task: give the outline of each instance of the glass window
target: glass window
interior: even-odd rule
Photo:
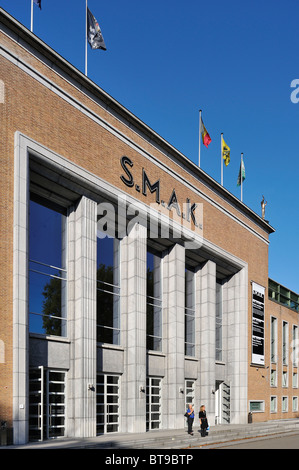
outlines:
[[[120,287],[119,252],[119,240],[115,238],[111,238],[99,232],[97,240],[97,341],[99,342],[120,345]]]
[[[283,371],[282,374],[282,386],[284,387],[288,387],[288,373],[287,371]]]
[[[271,317],[271,361],[272,363],[276,363],[277,359],[277,320],[275,317]]]
[[[297,412],[298,410],[298,397],[293,397],[292,402],[292,410],[293,412]]]
[[[185,355],[191,356],[195,356],[195,275],[194,271],[190,268],[186,268],[185,273]]]
[[[293,329],[292,346],[292,362],[294,367],[297,367],[298,365],[298,327],[297,325],[293,325]]]
[[[187,409],[189,404],[192,404],[194,407],[195,399],[195,381],[193,380],[185,380],[185,410]]]
[[[67,278],[66,263],[66,217],[60,213],[31,200],[30,202],[29,229],[29,331],[32,333],[37,333],[49,335],[66,336],[66,282]]]
[[[218,282],[216,284],[216,361],[221,361],[223,360],[222,355],[222,284]]]
[[[270,378],[271,382],[269,383],[271,383],[271,387],[276,387],[277,385],[277,373],[276,369],[272,369],[271,372],[271,380]]]
[[[287,365],[288,363],[288,323],[284,321],[283,322],[283,326],[282,337],[283,335],[282,342],[282,351],[283,361],[283,365]]]
[[[152,252],[148,249],[147,256],[147,349],[157,351],[162,351],[162,288],[161,265],[161,258],[160,254]]]
[[[295,372],[293,372],[293,379],[292,384],[293,388],[298,388],[298,375],[297,371]]]
[[[289,397],[285,396],[283,397],[282,398],[282,412],[287,412],[288,410],[288,398]]]
[[[250,411],[255,412],[264,412],[264,401],[250,401]]]
[[[272,413],[276,413],[277,411],[277,397],[275,396],[271,396],[270,407],[270,412]]]

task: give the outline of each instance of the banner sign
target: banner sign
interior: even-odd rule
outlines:
[[[253,282],[252,285],[252,363],[259,365],[265,365],[265,348],[264,325],[265,301],[265,288]]]

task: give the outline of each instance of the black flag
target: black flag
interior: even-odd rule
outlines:
[[[100,27],[96,19],[92,14],[88,8],[87,9],[87,33],[88,41],[92,49],[99,49],[106,50],[106,46],[104,40]]]
[[[34,3],[39,6],[40,10],[41,8],[41,0],[34,0]]]

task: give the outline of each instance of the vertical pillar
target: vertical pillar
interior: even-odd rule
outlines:
[[[185,357],[184,342],[185,320],[184,310],[185,302],[185,248],[177,244],[169,250],[168,254],[164,256],[163,265],[163,350],[166,354],[166,373],[163,382],[163,428],[176,429],[184,427],[184,409],[185,403],[184,394],[180,392],[180,389],[184,390],[184,361]]]
[[[29,414],[29,383],[28,379],[29,365],[29,356],[28,287],[28,264],[29,242],[29,158],[26,146],[17,133],[15,137],[14,202],[13,241],[13,435],[14,444],[22,444],[28,442],[29,430],[28,424]]]
[[[97,203],[83,196],[79,203],[69,216],[69,257],[68,270],[69,280],[68,287],[69,309],[69,334],[71,341],[71,353],[69,379],[69,406],[68,435],[79,437],[91,437],[96,435],[96,391],[90,385],[96,386],[96,242]]]
[[[147,228],[139,224],[135,224],[131,229],[128,235],[121,242],[121,284],[122,288],[121,303],[122,344],[124,345],[125,355],[124,373],[122,379],[122,431],[127,432],[146,432],[146,375],[146,262],[147,240]]]
[[[210,424],[214,424],[215,420],[215,401],[212,392],[215,388],[215,349],[216,335],[215,331],[216,319],[216,264],[211,261],[207,261],[205,265],[196,274],[197,288],[196,315],[197,319],[196,336],[197,352],[196,356],[199,357],[200,362],[199,367],[199,384],[197,384],[197,395],[199,398],[198,408],[201,404],[205,405]]]
[[[248,308],[247,277],[247,267],[243,269],[230,278],[225,287],[226,291],[225,293],[226,303],[225,328],[227,332],[226,345],[227,378],[230,386],[230,421],[232,424],[237,423],[247,423],[247,381],[248,327],[247,312]]]

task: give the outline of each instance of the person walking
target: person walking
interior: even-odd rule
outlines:
[[[204,437],[206,436],[208,426],[208,422],[204,405],[201,405],[199,413],[199,417],[201,430],[201,436]]]
[[[190,403],[188,406],[187,413],[186,411],[187,415],[188,430],[188,434],[193,435],[193,431],[192,429],[194,418],[194,409],[192,405]]]

